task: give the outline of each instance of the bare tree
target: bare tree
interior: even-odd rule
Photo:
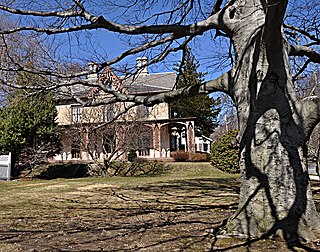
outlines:
[[[231,69],[219,77],[204,84],[154,95],[132,95],[124,93],[119,89],[109,90],[106,81],[90,83],[81,78],[88,71],[69,74],[60,74],[56,65],[44,66],[33,72],[51,76],[51,82],[44,88],[49,89],[79,84],[95,86],[109,94],[108,99],[94,99],[85,104],[91,106],[122,101],[151,106],[157,103],[171,100],[184,95],[192,95],[202,92],[222,91],[230,96],[236,105],[239,120],[240,160],[242,179],[239,208],[235,215],[229,219],[227,233],[249,237],[266,237],[279,234],[289,242],[297,242],[315,240],[320,230],[319,218],[312,198],[307,169],[307,142],[314,128],[320,120],[320,97],[312,95],[299,100],[294,83],[311,62],[320,63],[320,55],[317,50],[319,45],[319,6],[316,0],[298,1],[258,0],[203,1],[177,0],[121,2],[115,1],[53,1],[20,1],[3,1],[0,8],[6,15],[19,16],[19,22],[12,28],[0,30],[3,36],[24,32],[38,35],[49,44],[69,38],[71,56],[76,53],[71,45],[77,44],[77,48],[85,54],[95,47],[93,43],[87,43],[87,33],[95,34],[96,29],[106,34],[115,33],[128,42],[129,47],[114,58],[102,59],[100,50],[95,56],[100,65],[89,73],[100,71],[105,67],[113,65],[120,71],[135,71],[125,60],[136,54],[149,56],[148,66],[164,60],[174,53],[185,50],[187,44],[204,35],[214,33],[216,37],[230,39],[232,47],[226,49],[226,55],[230,57],[232,65]],[[3,71],[31,71],[23,66],[13,65]],[[303,63],[295,64],[289,60],[297,56]],[[4,79],[5,84],[14,87],[20,87],[14,83]],[[84,45],[88,45],[87,50],[83,50]],[[298,16],[294,9],[300,10]]]
[[[60,120],[64,122],[62,133],[63,136],[64,148],[61,153],[60,158],[65,161],[72,160],[93,161],[95,164],[90,172],[95,175],[108,176],[110,167],[114,161],[122,161],[127,160],[127,156],[130,151],[137,152],[145,151],[152,148],[152,133],[149,127],[143,124],[143,118],[139,114],[136,107],[126,110],[124,108],[124,104],[109,104],[97,107],[82,107],[78,105],[70,107],[64,106],[64,110],[61,114]],[[75,115],[74,109],[80,110],[82,112]]]

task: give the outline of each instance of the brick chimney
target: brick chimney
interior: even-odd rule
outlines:
[[[98,77],[98,73],[96,72],[98,65],[96,62],[89,62],[88,65],[88,70],[90,71],[94,71],[94,73],[91,73],[87,75],[87,79],[97,79]]]
[[[136,65],[137,68],[140,74],[148,74],[148,69],[147,65],[148,59],[147,57],[140,57],[136,59],[137,64]]]

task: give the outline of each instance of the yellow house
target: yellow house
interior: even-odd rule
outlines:
[[[61,154],[56,156],[54,160],[86,160],[111,158],[116,159],[126,159],[129,151],[134,151],[139,158],[157,160],[170,159],[172,153],[178,151],[195,152],[195,118],[171,118],[170,104],[162,103],[149,107],[121,102],[93,107],[86,107],[77,102],[77,97],[86,100],[94,99],[93,96],[101,98],[108,95],[97,89],[81,85],[73,86],[73,96],[59,95],[57,99],[58,121],[62,131],[63,148]],[[176,82],[176,76],[175,72],[149,73],[146,64],[146,58],[137,58],[137,66],[140,72],[135,76],[124,79],[118,78],[108,67],[100,76],[92,74],[87,76],[87,80],[96,83],[109,77],[107,82],[111,89],[121,89],[122,93],[143,95],[167,92],[173,90]]]

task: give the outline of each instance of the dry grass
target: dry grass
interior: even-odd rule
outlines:
[[[287,251],[284,243],[269,240],[256,242],[250,246],[236,244],[244,244],[242,240],[223,238],[216,239],[214,234],[226,219],[235,211],[237,203],[239,190],[238,177],[234,175],[228,175],[213,169],[208,163],[192,164],[194,163],[181,164],[175,163],[169,173],[160,176],[133,178],[97,178],[67,179],[0,182],[0,189],[1,199],[0,206],[0,251],[169,251],[215,251],[219,248],[226,248],[230,251]]]

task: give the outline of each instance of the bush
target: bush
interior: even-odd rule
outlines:
[[[191,162],[203,162],[208,161],[211,159],[209,158],[207,153],[194,153],[182,151],[176,151],[178,152],[173,152],[172,151],[171,156],[175,161],[184,162],[188,161]]]
[[[203,162],[208,161],[207,154],[208,153],[190,153],[188,159],[188,161],[195,162]]]
[[[136,157],[137,158],[136,150],[131,149],[128,154],[127,159],[128,157],[128,161],[132,162],[135,161]]]
[[[234,130],[228,132],[217,141],[213,143],[211,150],[211,161],[212,165],[221,170],[225,172],[232,173],[238,173],[240,172],[239,165],[239,144],[236,138],[237,134],[238,134],[238,130]]]
[[[184,151],[178,151],[174,152],[171,152],[171,156],[175,161],[179,161],[182,162],[187,161],[189,157],[189,153]]]

